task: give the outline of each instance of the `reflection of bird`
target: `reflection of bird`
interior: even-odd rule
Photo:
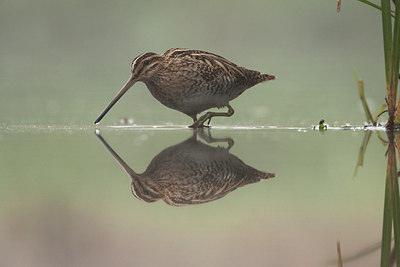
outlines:
[[[275,79],[275,76],[266,74],[240,67],[220,56],[210,53],[202,51],[185,49],[171,49],[160,55],[153,53],[146,53],[139,56],[134,59],[131,66],[131,76],[127,82],[96,120],[97,124],[112,107],[132,85],[138,81],[144,82],[154,97],[163,104],[168,107],[177,110],[186,114],[192,118],[194,123],[190,126],[194,128],[203,127],[205,122],[215,116],[224,116],[229,117],[233,115],[234,111],[229,102],[237,97],[247,89],[263,81]],[[214,107],[228,107],[228,112],[208,112],[197,120],[197,114]]]
[[[131,177],[132,181],[131,188],[134,195],[138,198],[148,202],[152,202],[161,199],[171,205],[176,205],[199,204],[215,200],[220,198],[239,187],[265,179],[274,177],[276,174],[261,172],[247,165],[237,157],[228,152],[233,143],[233,140],[229,138],[223,139],[214,139],[210,137],[206,138],[208,142],[213,142],[228,141],[229,148],[213,147],[205,144],[197,140],[196,133],[190,138],[183,142],[168,148],[159,153],[151,162],[143,174],[139,174],[132,170],[107,143],[97,131],[97,135],[113,156]]]

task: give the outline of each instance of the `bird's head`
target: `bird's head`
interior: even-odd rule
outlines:
[[[131,68],[132,75],[131,79],[134,79],[136,83],[136,81],[142,81],[146,79],[146,78],[150,78],[155,72],[157,70],[157,66],[158,66],[162,59],[162,56],[159,55],[155,53],[149,52],[138,56],[132,61]]]
[[[109,104],[96,120],[95,123],[97,124],[120,98],[127,92],[129,88],[133,86],[137,81],[144,81],[151,78],[153,74],[157,71],[157,67],[163,58],[159,55],[155,53],[150,52],[138,56],[132,61],[131,68],[131,76],[125,84],[111,101]]]

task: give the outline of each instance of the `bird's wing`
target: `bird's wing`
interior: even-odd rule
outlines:
[[[176,49],[171,49],[165,52],[163,56],[168,59],[172,61],[177,60],[181,60],[185,62],[196,64],[198,68],[203,69],[215,74],[215,76],[225,76],[246,78],[244,71],[244,69],[231,62],[223,57],[219,56],[215,54],[199,50],[195,50],[175,48]]]

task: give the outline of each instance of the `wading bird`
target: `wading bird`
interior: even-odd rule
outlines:
[[[175,206],[191,205],[204,203],[216,200],[225,196],[240,187],[267,179],[275,177],[275,173],[263,172],[249,166],[237,157],[229,152],[235,142],[230,138],[224,138],[216,139],[194,130],[192,137],[183,142],[165,149],[155,156],[143,173],[136,173],[111,147],[104,139],[97,129],[96,134],[100,140],[110,152],[124,170],[128,173],[131,178],[131,189],[133,194],[139,199],[149,202],[153,202],[159,200],[164,200],[167,204]],[[208,143],[221,142],[228,142],[228,148],[218,147],[214,147],[198,140],[199,136]]]
[[[261,82],[275,79],[274,75],[265,74],[239,66],[220,56],[203,51],[175,48],[167,51],[161,55],[151,52],[140,55],[134,59],[131,65],[131,76],[124,86],[120,90],[110,103],[95,121],[96,125],[121,97],[125,94],[128,89],[138,81],[144,82],[151,93],[159,102],[168,107],[179,111],[189,116],[193,119],[194,123],[188,127],[195,128],[201,128],[208,119],[208,125],[214,116],[222,116],[229,117],[233,115],[234,111],[229,102],[237,97],[247,89]],[[228,112],[207,112],[197,120],[197,114],[214,107],[218,108],[227,107]]]

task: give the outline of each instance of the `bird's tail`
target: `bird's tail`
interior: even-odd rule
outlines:
[[[274,80],[277,78],[273,75],[269,74],[263,74],[265,80]]]

